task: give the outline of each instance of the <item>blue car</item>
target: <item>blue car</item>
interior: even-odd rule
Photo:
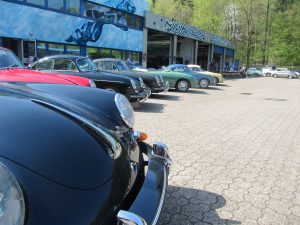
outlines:
[[[171,71],[184,73],[190,75],[191,75],[196,78],[201,89],[202,88],[206,88],[210,85],[215,85],[217,84],[216,79],[212,76],[201,73],[196,73],[190,70],[187,65],[181,64],[172,64],[167,67],[167,69]]]

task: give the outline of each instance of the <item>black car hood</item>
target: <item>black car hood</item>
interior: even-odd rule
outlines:
[[[82,108],[86,108],[90,107],[89,110],[80,110],[75,100],[72,103],[72,95],[65,98],[71,102],[67,104],[64,99],[55,101],[56,96],[34,90],[23,86],[0,84],[0,103],[4,110],[0,110],[0,156],[18,164],[39,175],[53,182],[67,187],[79,189],[92,189],[97,188],[109,181],[119,169],[127,164],[127,154],[124,147],[119,159],[113,159],[108,155],[107,146],[81,123],[59,111],[34,102],[32,99],[50,103],[57,106],[64,107],[76,113],[85,115],[85,111],[94,112],[98,111],[87,105]],[[108,100],[103,99],[102,103],[109,108],[113,107],[107,103],[113,99],[113,95],[109,93],[105,93]],[[53,89],[57,87],[57,96],[64,92],[62,89],[68,89],[68,86],[57,85],[53,85]],[[106,114],[105,110],[93,118],[99,118]],[[86,91],[83,93],[95,94],[95,91]],[[40,85],[40,89],[48,85]],[[49,84],[48,91],[52,89]]]

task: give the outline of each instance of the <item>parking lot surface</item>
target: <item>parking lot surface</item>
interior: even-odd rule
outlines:
[[[259,78],[236,80],[228,80],[222,85],[208,89],[193,89],[188,93],[169,92],[165,94],[157,95],[145,102],[134,106],[136,113],[136,129],[147,132],[149,136],[149,143],[156,140],[162,141],[168,145],[173,162],[169,183],[169,188],[160,224],[198,224],[225,224],[300,225],[300,80],[279,79],[263,77]]]

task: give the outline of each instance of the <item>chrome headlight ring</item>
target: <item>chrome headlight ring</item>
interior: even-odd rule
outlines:
[[[114,100],[117,108],[119,112],[121,117],[124,122],[128,127],[133,128],[134,126],[135,120],[134,115],[134,111],[132,107],[132,106],[128,100],[124,95],[117,93],[115,96]]]
[[[97,87],[94,81],[90,79],[89,80],[90,87],[94,88],[98,88]]]
[[[25,202],[22,190],[18,182],[14,176],[7,167],[0,163],[0,220],[1,224],[10,225],[20,224],[24,224],[25,216]]]
[[[137,85],[136,81],[135,81],[131,79],[130,80],[131,84],[133,88],[133,89],[137,89]]]
[[[160,80],[159,76],[155,76],[156,81],[159,86],[160,84]]]

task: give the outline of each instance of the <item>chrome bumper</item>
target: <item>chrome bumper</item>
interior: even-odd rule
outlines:
[[[142,186],[140,191],[136,198],[131,207],[128,211],[120,210],[117,216],[118,220],[118,225],[157,225],[163,206],[165,200],[168,182],[168,178],[170,167],[172,163],[171,159],[170,159],[167,146],[159,142],[155,142],[152,147],[142,142],[141,145],[144,145],[143,149],[147,149],[148,159],[149,157],[148,165],[148,169],[143,186]]]
[[[138,93],[134,95],[131,95],[130,98],[135,99],[140,99],[140,102],[144,102],[144,101],[148,100],[148,99],[152,93],[150,88],[145,88],[145,91],[142,93]]]

